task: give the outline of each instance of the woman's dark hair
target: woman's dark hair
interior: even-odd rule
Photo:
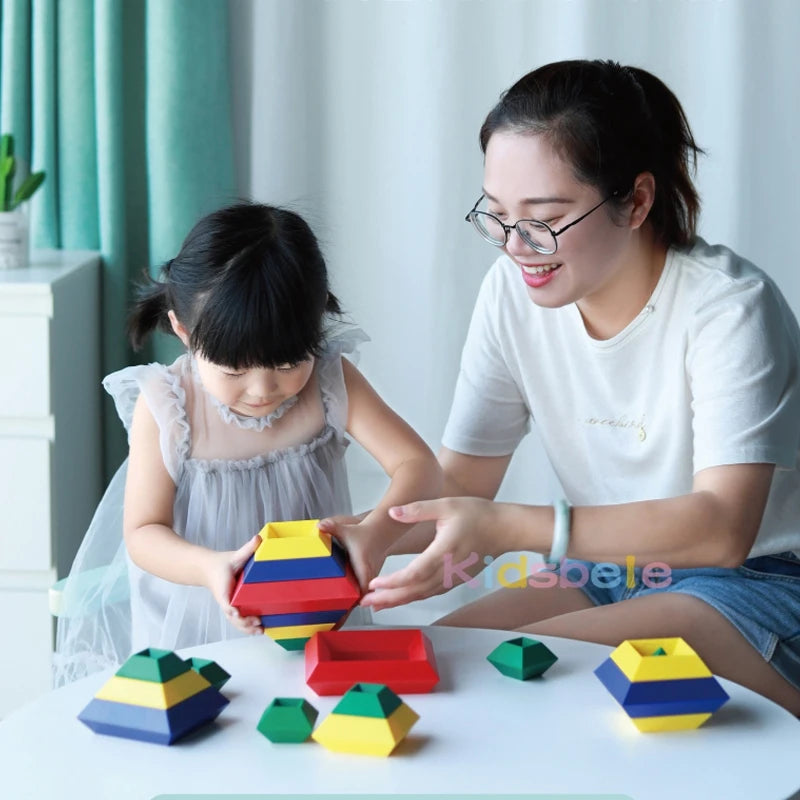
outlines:
[[[190,348],[211,362],[237,369],[293,364],[321,351],[324,333],[322,324],[325,313],[341,313],[337,299],[330,293],[325,262],[313,232],[300,216],[285,209],[253,203],[240,203],[214,212],[201,219],[186,237],[177,256],[162,267],[159,281],[146,277],[129,317],[128,330],[133,349],[140,349],[146,337],[156,328],[172,334],[167,312],[171,309],[190,335]]]
[[[488,115],[480,131],[480,143],[484,154],[492,134],[499,131],[545,135],[561,158],[571,164],[577,180],[596,186],[603,196],[618,195],[614,200],[618,208],[629,199],[635,177],[642,172],[653,173],[656,184],[655,200],[648,217],[659,239],[667,245],[686,245],[694,238],[700,200],[692,180],[698,154],[704,153],[696,144],[684,112],[677,98],[663,82],[647,71],[634,67],[625,67],[615,62],[575,60],[551,63],[529,73],[508,89]]]

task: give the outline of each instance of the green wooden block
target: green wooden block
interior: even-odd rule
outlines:
[[[333,713],[346,715],[368,717],[385,719],[402,704],[402,699],[386,685],[369,683],[358,683],[346,692],[334,709]]]
[[[487,656],[487,660],[499,671],[506,676],[520,680],[526,680],[543,674],[558,658],[542,643],[536,640],[525,637],[519,637],[500,644]]]
[[[667,654],[663,647],[660,647],[651,654],[654,656],[658,656],[667,655]]]
[[[218,690],[229,680],[231,676],[213,660],[197,658],[186,659],[191,667],[207,680],[214,688]]]
[[[172,651],[153,648],[148,648],[129,657],[123,665],[117,670],[116,675],[123,677],[149,681],[159,683],[163,683],[190,670],[191,666]]]
[[[264,711],[257,726],[257,730],[268,739],[275,743],[300,743],[306,741],[311,734],[319,712],[304,698],[275,698]]]
[[[304,638],[282,639],[275,639],[274,641],[284,649],[290,651],[304,650],[309,637],[302,637]]]

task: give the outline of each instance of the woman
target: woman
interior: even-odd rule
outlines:
[[[501,589],[441,619],[442,624],[513,629],[617,645],[623,639],[683,636],[715,673],[750,687],[800,715],[800,442],[800,331],[787,304],[770,277],[726,248],[710,246],[694,234],[699,202],[691,177],[698,149],[678,100],[660,80],[643,70],[600,61],[569,61],[547,65],[523,77],[503,95],[480,129],[485,165],[482,195],[467,217],[484,239],[503,250],[482,285],[463,352],[461,370],[440,456],[449,498],[395,508],[394,518],[411,523],[435,520],[435,537],[421,555],[395,574],[374,579],[362,603],[380,609],[435,594],[501,553],[522,550],[544,553],[549,563],[576,558],[591,577],[583,586],[572,585],[566,568],[527,577],[527,586]],[[534,420],[569,503],[549,507],[491,503],[530,420]],[[640,566],[659,561],[661,581],[645,581]]]

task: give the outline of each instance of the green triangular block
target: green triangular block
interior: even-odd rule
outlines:
[[[302,637],[304,638],[281,639],[272,640],[286,650],[295,651],[304,650],[309,637]]]
[[[519,637],[500,644],[487,656],[487,660],[504,675],[520,680],[527,680],[542,674],[558,659],[542,642],[525,637]]]
[[[651,655],[656,656],[667,655],[666,651],[661,647],[658,647]]]
[[[191,666],[185,661],[172,651],[153,648],[148,648],[129,657],[117,671],[117,676],[159,683],[163,683],[190,670]]]
[[[402,699],[387,686],[382,684],[358,683],[348,690],[333,710],[333,713],[345,715],[379,718],[386,718],[402,704]]]

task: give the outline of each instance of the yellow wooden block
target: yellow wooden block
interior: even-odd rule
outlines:
[[[403,703],[387,718],[365,717],[333,713],[329,714],[312,734],[313,739],[331,751],[381,756],[388,756],[408,733],[419,717],[410,707]]]
[[[253,555],[256,561],[280,560],[321,557],[330,557],[332,548],[331,535],[320,531],[317,527],[318,520],[302,520],[298,521],[278,522],[269,523],[258,533],[263,540]]]
[[[692,648],[681,637],[670,638],[627,640],[622,642],[609,656],[630,681],[658,681],[676,679],[710,677],[712,673]],[[659,647],[666,651],[665,655],[652,655]]]
[[[331,630],[337,623],[333,622],[327,623],[318,623],[305,625],[274,627],[264,628],[264,633],[272,638],[276,640],[283,639],[310,638],[315,632]]]
[[[631,720],[641,732],[654,732],[684,730],[697,728],[705,722],[711,715],[711,713],[700,713],[698,714],[670,715],[662,716],[630,718]]]
[[[164,683],[114,676],[105,684],[95,696],[98,699],[160,709],[168,709],[211,686],[210,682],[194,670],[190,670]]]

